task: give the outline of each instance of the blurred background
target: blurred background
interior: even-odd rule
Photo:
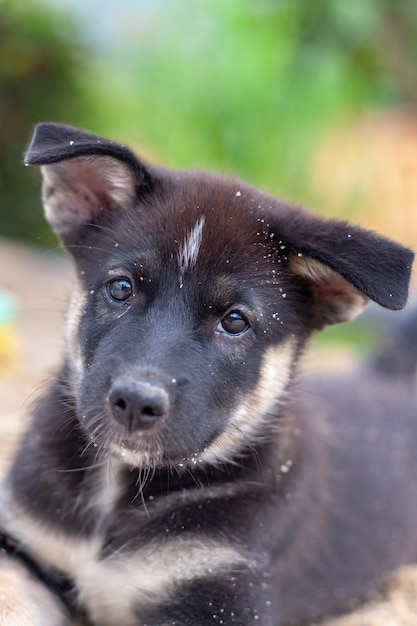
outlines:
[[[9,330],[18,312],[25,325],[34,324],[29,337],[34,338],[43,322],[50,337],[54,312],[65,309],[65,261],[53,251],[57,244],[43,218],[40,200],[40,178],[36,168],[23,168],[20,160],[34,124],[41,119],[74,124],[128,144],[149,160],[177,168],[207,168],[238,175],[269,192],[307,205],[323,214],[347,217],[417,248],[417,4],[411,0],[313,0],[76,0],[0,0],[0,291],[0,353],[16,343]],[[355,325],[327,333],[321,341],[352,340]],[[372,333],[369,326],[356,343],[363,345]],[[2,340],[1,326],[8,326]]]

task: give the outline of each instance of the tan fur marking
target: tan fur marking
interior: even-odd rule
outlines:
[[[248,562],[233,548],[215,541],[202,541],[197,538],[189,539],[177,538],[147,546],[128,557],[116,554],[105,561],[92,561],[78,574],[82,591],[82,599],[92,610],[93,621],[104,626],[113,626],[118,623],[128,626],[137,626],[137,620],[131,608],[139,605],[148,606],[168,599],[178,586],[199,577],[210,576],[221,571],[231,571],[249,566]]]
[[[263,421],[266,415],[280,400],[291,377],[295,346],[295,341],[291,339],[282,345],[270,347],[264,356],[259,379],[257,387],[237,408],[231,416],[228,426],[201,456],[201,461],[210,463],[228,460],[232,456],[239,452],[245,442],[251,442],[255,434],[262,430]]]
[[[48,527],[22,509],[14,499],[12,494],[4,487],[0,494],[0,517],[2,528],[8,529],[10,533],[21,541],[23,546],[30,550],[33,555],[49,565],[67,573],[75,579],[80,564],[96,559],[102,542],[98,534],[91,540],[70,539],[63,533],[54,532]],[[96,507],[101,517],[97,516],[97,534],[103,528],[120,493],[120,482],[118,477],[123,464],[115,459],[110,459],[101,469],[101,476],[92,473],[91,488],[91,495],[89,507]]]
[[[67,622],[59,601],[44,587],[30,576],[24,566],[15,561],[4,558],[0,558],[0,626],[64,626]]]
[[[328,303],[330,313],[328,323],[338,323],[352,320],[358,316],[362,312],[369,302],[369,299],[339,274],[326,265],[306,255],[292,255],[290,259],[290,267],[295,273],[312,282],[316,287],[317,292],[323,301]]]
[[[78,386],[83,374],[83,367],[79,343],[79,335],[78,337],[80,318],[85,308],[87,297],[84,290],[76,279],[74,279],[74,288],[66,318],[65,335],[65,346],[67,354],[67,361],[70,365],[71,369],[71,380],[74,387],[78,393]]]
[[[316,283],[323,282],[333,278],[340,278],[340,275],[338,274],[328,266],[308,256],[302,255],[303,256],[292,255],[290,259],[290,267],[295,273]]]
[[[109,184],[109,195],[116,204],[123,207],[132,203],[135,197],[136,192],[136,188],[133,174],[129,168],[117,160],[113,159],[110,157],[100,157],[104,162],[106,176]]]

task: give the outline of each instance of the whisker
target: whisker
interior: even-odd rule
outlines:
[[[82,467],[77,468],[65,469],[61,469],[60,468],[59,473],[69,473],[85,471],[94,468],[103,466],[109,463],[108,459],[107,461],[102,462],[98,463],[94,463],[94,464]]]

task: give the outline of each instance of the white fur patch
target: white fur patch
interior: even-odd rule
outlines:
[[[141,604],[145,607],[168,600],[178,587],[197,578],[251,566],[233,547],[213,540],[175,537],[175,538],[146,545],[130,556],[117,553],[105,560],[88,562],[78,573],[81,591],[81,599],[87,606],[91,607],[93,622],[105,626],[113,626],[120,623],[124,626],[138,626],[138,620],[133,611],[134,607],[138,608]]]
[[[182,287],[183,283],[182,281],[185,272],[193,267],[196,263],[202,240],[202,236],[205,220],[205,216],[202,216],[196,223],[186,239],[178,255],[178,260],[180,271],[180,286]]]
[[[256,388],[231,415],[229,422],[224,432],[220,434],[201,456],[201,461],[211,464],[221,462],[226,462],[238,454],[246,443],[254,443],[262,434],[266,416],[281,400],[292,374],[292,366],[294,357],[295,345],[294,340],[289,340],[281,345],[270,347],[264,355],[260,376]]]
[[[150,467],[154,462],[154,458],[149,452],[129,450],[118,445],[116,443],[110,442],[109,446],[109,450],[112,455],[116,458],[122,461],[127,466],[145,469]]]

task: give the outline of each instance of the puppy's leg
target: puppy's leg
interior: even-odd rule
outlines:
[[[50,591],[32,577],[20,563],[5,558],[0,560],[0,626],[65,626],[69,622],[61,603]]]

